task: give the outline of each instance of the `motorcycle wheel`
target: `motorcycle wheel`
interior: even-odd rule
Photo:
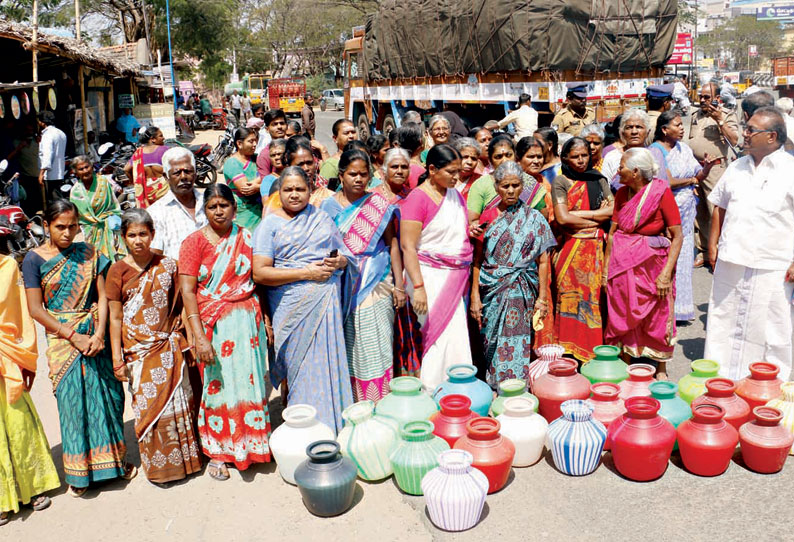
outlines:
[[[200,159],[197,162],[197,167],[196,186],[199,188],[206,188],[217,181],[217,171],[213,165],[208,163]]]

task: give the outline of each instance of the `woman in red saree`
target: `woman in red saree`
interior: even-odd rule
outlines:
[[[650,152],[641,148],[632,148],[623,154],[618,172],[622,186],[616,194],[614,214],[607,250],[607,265],[604,272],[607,284],[608,321],[605,333],[606,343],[619,345],[632,360],[651,364],[657,367],[657,377],[666,378],[666,361],[672,358],[675,341],[674,292],[673,272],[683,241],[680,214],[674,197],[666,181],[654,177],[658,169]],[[665,230],[669,232],[670,237],[665,236]]]
[[[603,270],[605,233],[603,224],[610,219],[613,211],[613,199],[606,179],[597,171],[591,169],[587,142],[575,136],[563,146],[561,174],[554,179],[553,186],[554,212],[559,232],[557,245],[561,247],[555,254],[552,261],[554,272],[556,297],[554,334],[559,344],[565,347],[566,353],[584,363],[593,358],[593,348],[603,343],[602,319],[600,302]]]
[[[182,479],[201,470],[192,388],[188,379],[185,352],[188,348],[181,317],[182,303],[180,294],[176,260],[150,252],[150,245],[155,233],[152,219],[144,209],[132,209],[124,213],[121,224],[121,234],[129,251],[128,255],[111,266],[108,274],[106,288],[110,312],[110,332],[114,371],[119,381],[130,381],[135,428],[142,463],[149,481],[160,484]]]
[[[136,205],[141,208],[146,208],[169,192],[169,185],[163,174],[162,158],[168,148],[165,144],[165,139],[161,130],[153,125],[140,132],[139,139],[142,145],[133,154],[124,170],[128,178],[133,180],[135,189]]]

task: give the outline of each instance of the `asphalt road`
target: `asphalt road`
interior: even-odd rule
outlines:
[[[283,482],[274,463],[255,466],[242,473],[231,469],[231,480],[217,483],[204,473],[162,489],[149,484],[142,472],[131,482],[114,481],[91,488],[81,500],[66,495],[64,486],[51,493],[53,504],[47,511],[33,512],[27,507],[0,531],[3,540],[50,540],[58,536],[72,540],[199,541],[243,541],[269,539],[278,541],[337,540],[385,541],[398,540],[531,540],[590,541],[594,540],[783,541],[794,540],[790,526],[794,463],[791,458],[780,475],[757,475],[743,467],[738,451],[725,475],[704,479],[686,472],[675,454],[663,478],[649,483],[633,483],[616,474],[609,452],[595,473],[584,477],[570,477],[557,472],[548,451],[536,466],[514,470],[507,488],[489,497],[480,523],[469,532],[454,535],[437,530],[428,519],[422,498],[403,495],[391,479],[378,483],[359,482],[353,508],[340,517],[325,519],[313,517],[303,507],[298,489]],[[693,324],[679,328],[674,360],[669,366],[670,378],[676,381],[687,372],[690,361],[703,356],[705,315],[712,277],[704,268],[694,272],[694,295],[698,315]],[[44,336],[40,332],[38,376],[31,392],[47,434],[57,466],[62,475],[61,450],[57,408],[47,376]],[[125,426],[130,460],[140,466],[131,413],[128,405]],[[322,138],[338,114],[317,112],[319,132]],[[269,402],[273,427],[280,423],[281,400],[274,394]],[[212,132],[201,135],[214,141]]]

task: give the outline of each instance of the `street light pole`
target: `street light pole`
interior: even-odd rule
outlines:
[[[177,108],[177,94],[175,76],[173,65],[172,52],[171,32],[170,17],[170,11],[169,2],[170,1],[166,0],[167,31],[168,43],[168,47],[169,61],[172,80],[172,87],[174,107],[175,112]]]

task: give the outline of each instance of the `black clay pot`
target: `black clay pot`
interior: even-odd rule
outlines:
[[[343,513],[351,507],[354,495],[357,473],[356,467],[351,460],[341,455],[339,443],[329,440],[321,440],[310,444],[307,448],[308,459],[299,465],[295,471],[294,477],[303,499],[304,504],[312,514],[323,517],[335,516]]]

